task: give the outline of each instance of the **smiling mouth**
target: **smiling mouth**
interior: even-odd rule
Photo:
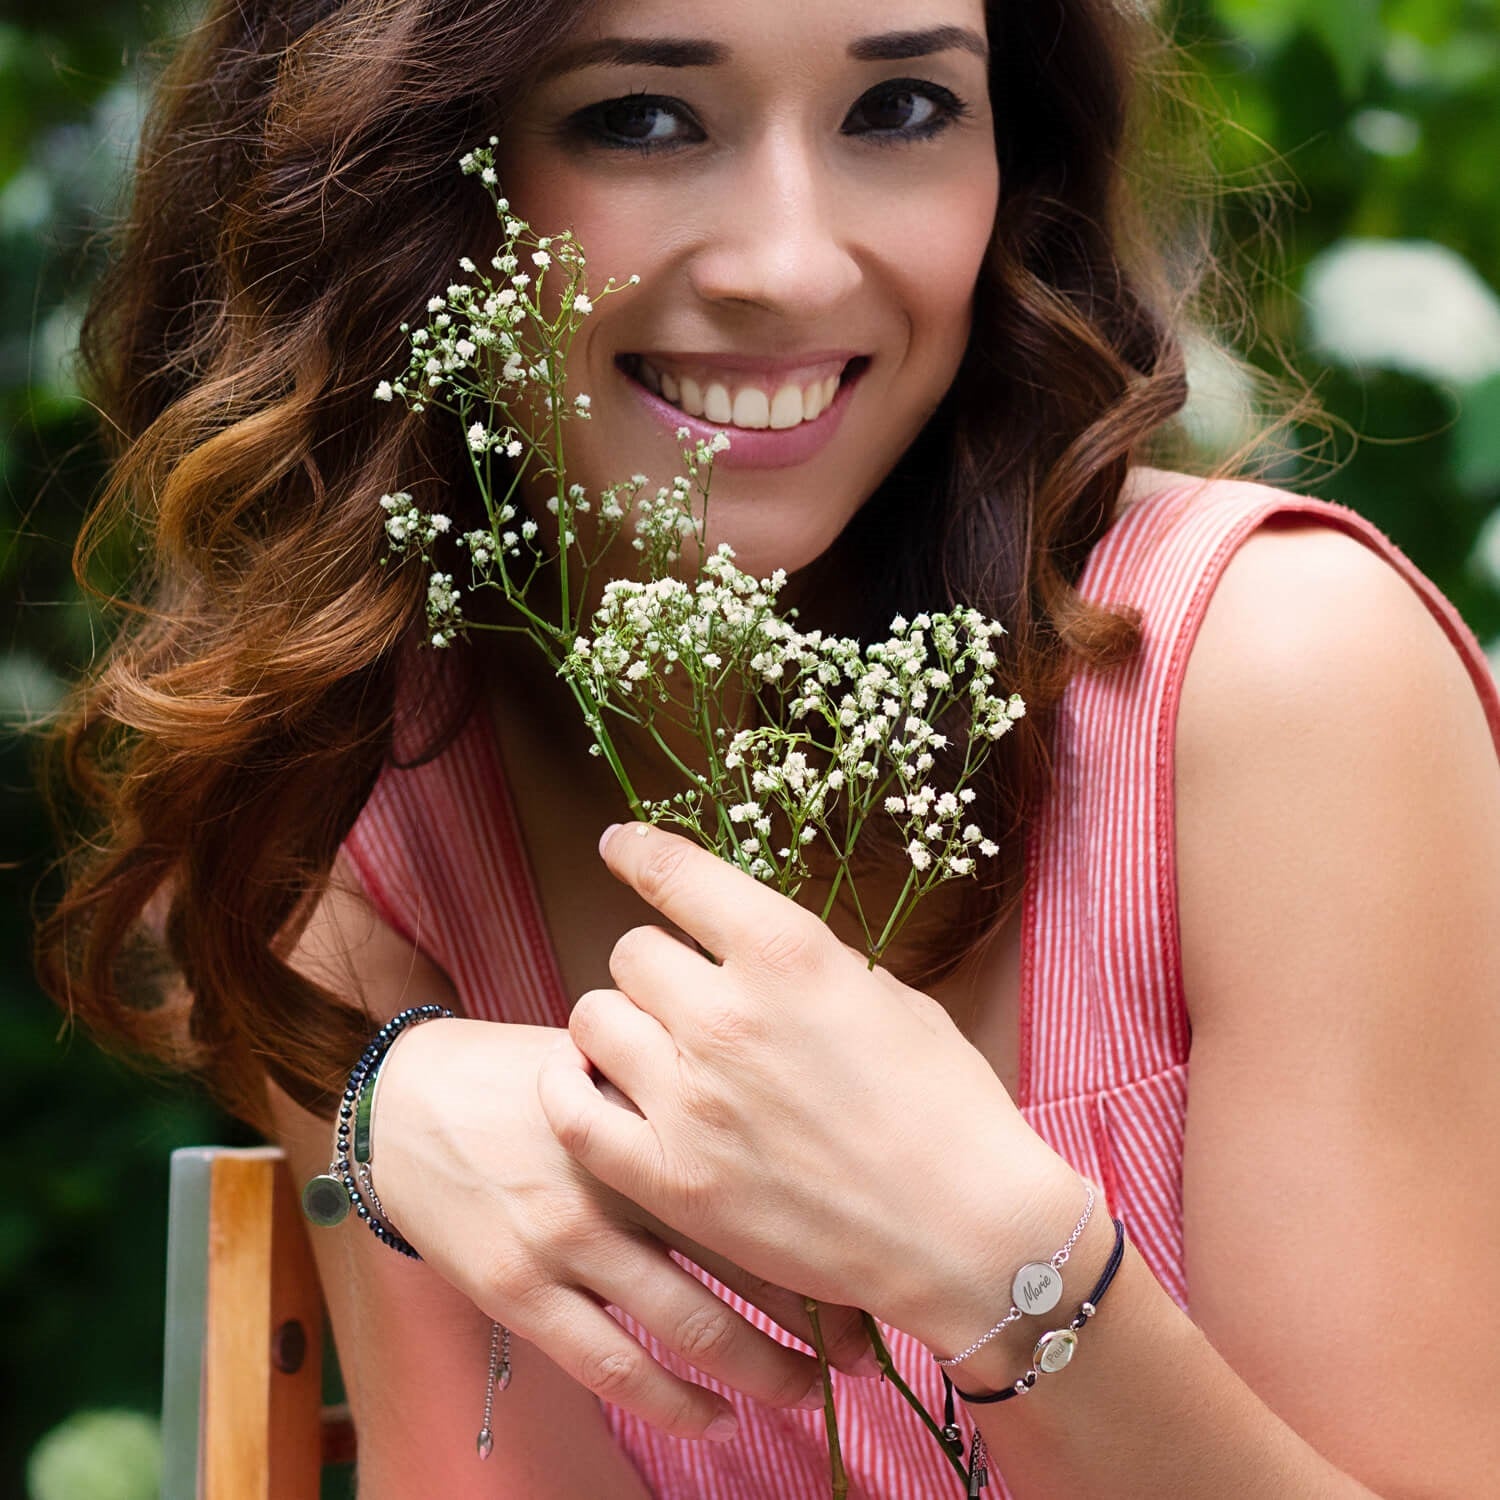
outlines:
[[[783,378],[661,360],[637,354],[621,355],[616,362],[621,371],[662,400],[693,417],[718,426],[752,430],[789,430],[817,420],[833,403],[841,387],[857,378],[870,363],[867,355],[808,367]]]

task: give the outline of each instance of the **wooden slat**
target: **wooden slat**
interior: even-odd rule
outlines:
[[[275,1168],[273,1202],[273,1269],[270,1324],[273,1338],[273,1364],[278,1331],[293,1325],[300,1329],[301,1359],[296,1369],[273,1368],[269,1428],[271,1500],[318,1500],[322,1459],[322,1364],[323,1306],[317,1270],[307,1236],[308,1226],[300,1211],[300,1195],[283,1158]]]
[[[263,1148],[218,1154],[213,1160],[208,1240],[207,1313],[203,1367],[203,1500],[317,1500],[320,1450],[321,1312],[315,1268],[298,1216],[296,1195],[279,1150]],[[273,1359],[278,1331],[294,1320],[302,1325],[304,1352],[295,1374],[278,1370]]]

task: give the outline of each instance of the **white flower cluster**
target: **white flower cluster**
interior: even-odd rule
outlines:
[[[385,528],[392,552],[398,554],[414,552],[430,562],[430,550],[438,537],[451,531],[451,519],[444,514],[423,512],[405,491],[381,496],[380,505],[387,513]],[[430,645],[439,648],[447,647],[462,632],[464,623],[460,591],[451,575],[434,569],[427,578],[426,613]]]
[[[451,531],[451,519],[444,514],[423,512],[416,504],[410,493],[403,491],[381,496],[379,504],[387,513],[385,529],[393,550],[425,553],[438,536]]]
[[[547,413],[589,419],[593,404],[586,392],[562,399],[562,370],[558,352],[579,320],[593,312],[597,298],[589,296],[584,279],[586,258],[570,232],[537,237],[500,194],[492,144],[467,153],[459,163],[466,174],[477,176],[490,191],[503,228],[504,241],[483,270],[467,255],[457,262],[462,276],[426,302],[427,323],[420,327],[402,326],[410,345],[409,365],[400,379],[379,381],[374,393],[380,402],[402,401],[417,413],[437,404],[462,415],[468,449],[476,456],[499,452],[512,461],[521,458],[528,444],[522,422],[493,423],[496,398],[537,386]],[[565,276],[558,314],[550,318],[543,309],[543,288],[549,272]],[[610,282],[599,295],[618,289]]]
[[[503,227],[503,243],[484,271],[463,257],[458,280],[427,302],[428,322],[409,333],[410,361],[402,378],[377,385],[376,400],[447,411],[459,425],[490,526],[454,535],[448,516],[423,512],[405,491],[381,497],[391,554],[419,556],[427,566],[426,617],[430,644],[444,648],[466,629],[461,588],[436,549],[451,545],[468,558],[472,587],[499,586],[524,628],[570,685],[600,755],[608,759],[637,814],[684,827],[716,852],[791,896],[809,879],[815,849],[831,856],[834,883],[825,917],[841,884],[849,886],[873,961],[894,938],[920,898],[940,881],[972,875],[1000,850],[975,817],[973,781],[993,747],[1026,711],[1021,699],[995,689],[997,623],[968,607],[892,621],[890,639],[872,644],[797,628],[794,612],[777,609],[786,574],[758,579],[740,570],[728,545],[707,551],[707,510],[714,460],[730,443],[725,433],[703,442],[678,429],[684,472],[657,488],[641,473],[591,496],[564,473],[561,423],[591,416],[589,395],[566,391],[566,355],[580,322],[616,284],[588,293],[582,251],[570,235],[536,236],[501,195],[492,149],[480,148],[461,163],[489,189]],[[854,887],[853,854],[871,818],[892,821],[909,866],[896,907],[871,923]],[[613,717],[640,725],[683,774],[683,790],[654,803],[638,800],[610,736]],[[639,579],[610,581],[586,631],[582,616],[592,570],[610,555],[632,516]],[[525,515],[518,490],[530,467],[552,492],[544,507]],[[543,569],[562,597],[543,607],[529,593]],[[541,297],[547,277],[563,278],[560,294]],[[694,568],[682,556],[691,543],[698,549]],[[684,730],[702,753],[682,750]]]
[[[695,806],[717,810],[717,819],[705,825],[693,810],[671,802],[648,809],[655,818],[685,825],[725,857],[790,894],[808,878],[807,850],[820,835],[842,846],[876,810],[897,821],[920,894],[939,881],[975,874],[978,860],[1000,852],[967,812],[977,795],[968,785],[991,748],[1025,712],[1021,698],[995,691],[993,639],[1004,629],[972,608],[893,621],[891,638],[866,647],[848,638],[801,631],[775,608],[786,574],[758,580],[736,567],[730,547],[722,545],[702,563],[695,582],[669,577],[608,583],[590,635],[577,637],[562,672],[598,703],[632,703],[632,717],[682,713],[682,696],[667,679],[685,679],[693,698],[685,721],[712,727],[707,769],[699,776]],[[937,726],[960,711],[968,720],[969,736],[960,767],[937,783],[940,757],[955,747]],[[743,729],[721,716],[751,698],[769,710],[767,722]]]

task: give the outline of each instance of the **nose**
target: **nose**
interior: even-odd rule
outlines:
[[[835,176],[807,145],[789,134],[768,134],[719,177],[709,194],[700,247],[691,260],[690,275],[697,294],[711,302],[750,305],[801,319],[824,317],[838,310],[862,280],[855,207]]]

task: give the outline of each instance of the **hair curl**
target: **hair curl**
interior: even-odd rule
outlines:
[[[371,388],[401,357],[400,331],[487,223],[488,205],[453,168],[463,150],[495,128],[541,58],[577,24],[577,0],[219,0],[164,74],[139,156],[133,206],[85,327],[85,360],[116,441],[115,467],[74,553],[80,581],[121,523],[135,530],[146,556],[114,644],[60,713],[50,748],[93,817],[90,834],[74,838],[68,890],[38,930],[38,969],[50,994],[101,1037],[198,1073],[231,1112],[265,1123],[264,1076],[311,1109],[326,1110],[366,1032],[361,1012],[291,969],[285,959],[391,749],[397,665],[423,610],[417,570],[383,568],[382,492],[425,473],[423,500],[461,510],[466,464],[455,436],[370,402]],[[1090,549],[1108,525],[1128,469],[1187,399],[1180,327],[1190,288],[1141,230],[1135,127],[1143,62],[1164,46],[1149,22],[1114,0],[1032,0],[988,7],[1001,200],[964,365],[942,409],[819,567],[858,568],[870,614],[853,628],[882,635],[892,614],[964,600],[1006,622],[1004,680],[1025,693],[1032,711],[980,790],[988,827],[1023,831],[1047,790],[1047,713],[1074,672],[1124,660],[1137,644],[1133,622],[1083,602],[1074,586]],[[965,907],[963,943],[975,942],[1020,889],[1017,867]],[[456,725],[432,725],[431,751]]]

